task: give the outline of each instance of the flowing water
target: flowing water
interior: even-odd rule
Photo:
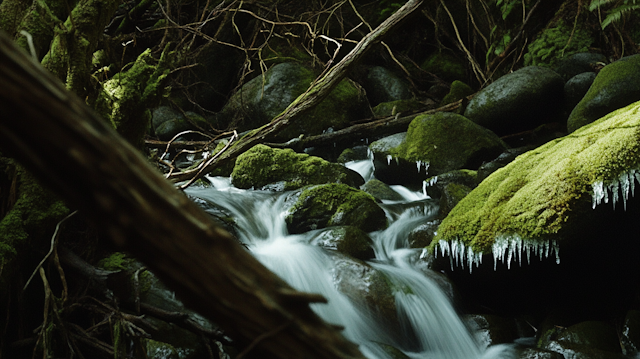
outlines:
[[[382,324],[377,316],[365,305],[353,301],[336,289],[334,265],[334,259],[329,250],[311,244],[318,231],[297,235],[288,234],[284,218],[294,199],[293,194],[265,191],[240,190],[230,185],[230,178],[209,178],[214,188],[190,188],[186,192],[198,201],[212,205],[235,218],[239,231],[238,235],[257,259],[299,291],[323,294],[328,300],[328,304],[312,304],[312,308],[327,322],[345,327],[343,334],[352,341],[359,344],[362,352],[370,359],[382,359],[391,358],[387,351],[388,345],[401,350],[410,358],[449,359],[486,359],[513,358],[512,347],[507,345],[482,348],[452,306],[448,298],[437,285],[416,268],[415,262],[419,260],[421,250],[409,249],[408,233],[419,224],[434,218],[438,206],[423,193],[410,191],[400,186],[393,186],[394,190],[404,197],[404,201],[382,203],[390,223],[387,230],[371,233],[376,258],[368,263],[376,270],[384,274],[395,290],[394,296],[400,328]],[[372,166],[370,160],[347,164],[368,179],[372,177]]]

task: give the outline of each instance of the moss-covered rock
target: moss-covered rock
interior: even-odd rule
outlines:
[[[572,229],[576,229],[582,221],[594,221],[588,216],[592,211],[592,199],[599,201],[601,197],[592,195],[600,182],[600,190],[609,183],[614,182],[616,193],[619,176],[640,165],[640,103],[635,103],[582,128],[571,135],[550,142],[536,149],[521,155],[508,165],[493,173],[459,203],[443,221],[432,246],[441,241],[458,240],[475,252],[490,253],[497,237],[513,235],[528,240],[555,238],[559,239],[570,235]]]
[[[463,82],[458,80],[452,82],[449,93],[443,98],[439,106],[444,106],[462,99],[474,93],[474,90],[470,86]],[[465,112],[463,108],[462,113]]]
[[[348,148],[342,151],[338,157],[337,160],[338,163],[343,163],[343,164],[348,162],[355,161],[365,160],[369,158],[368,147],[363,145],[361,146],[357,146],[352,148]]]
[[[234,127],[241,131],[257,128],[269,122],[287,108],[297,97],[305,92],[316,77],[315,72],[296,62],[277,64],[262,75],[256,77],[245,84],[238,92],[233,95],[217,117],[216,128]],[[285,130],[278,135],[282,140],[297,137],[301,134],[310,135],[317,135],[330,128],[338,130],[348,126],[351,121],[372,116],[363,91],[352,81],[344,79],[336,86],[324,100],[312,109],[304,114],[304,120],[295,121]]]
[[[372,196],[363,191],[355,189],[344,184],[327,184],[312,187],[303,191],[285,219],[290,233],[300,233],[310,230],[333,226],[347,225],[354,226],[366,232],[376,231],[386,228],[387,222],[385,213]]]
[[[380,103],[373,108],[373,112],[376,117],[394,116],[402,112],[407,111],[416,110],[425,106],[418,101],[414,99],[403,99],[405,100],[400,100],[385,102]]]
[[[560,20],[555,26],[545,29],[532,43],[528,45],[528,51],[524,56],[525,65],[530,66],[553,66],[564,57],[575,53],[586,52],[594,41],[593,36],[587,26],[580,26],[580,24],[574,27],[573,24],[567,24],[564,20]]]
[[[444,51],[438,51],[430,55],[420,66],[425,71],[432,73],[445,80],[450,81],[459,80],[463,81],[466,80],[467,70],[466,60],[454,56],[452,53]]]
[[[440,198],[446,186],[450,184],[456,184],[463,185],[470,188],[475,188],[478,182],[478,171],[462,169],[460,170],[456,170],[444,173],[437,176],[433,176],[426,180],[426,193],[431,197]]]
[[[416,167],[415,163],[421,163],[427,168],[422,175],[425,180],[428,174],[435,175],[463,168],[476,169],[483,161],[494,158],[507,147],[494,133],[476,124],[462,116],[451,113],[440,112],[432,115],[422,115],[417,117],[410,123],[405,140],[397,147],[391,149],[390,154],[398,160],[414,164],[414,172]]]
[[[179,133],[181,132],[190,130],[195,131],[202,129],[208,129],[209,125],[207,121],[201,116],[193,112],[188,111],[183,114],[167,106],[161,106],[153,109],[151,121],[154,134],[161,140],[169,140]]]
[[[372,246],[373,242],[367,233],[358,228],[351,226],[339,226],[329,228],[321,233],[313,239],[312,243],[321,247],[337,251],[341,253],[360,260],[368,260],[374,258],[375,254]]]
[[[596,53],[577,53],[561,60],[554,69],[566,82],[571,78],[579,74],[587,72],[594,72],[598,67],[607,63],[607,59],[604,55]]]
[[[439,213],[441,217],[445,217],[466,195],[471,192],[472,188],[461,184],[453,183],[449,183],[443,187],[442,194],[440,198],[440,208]]]
[[[581,127],[615,110],[628,105],[636,101],[640,100],[640,54],[623,58],[604,67],[597,75],[591,87],[571,113],[567,121],[567,128],[570,133]]]
[[[270,189],[289,190],[300,188],[307,185],[330,183],[341,183],[351,186],[358,187],[365,182],[359,174],[341,165],[329,162],[318,157],[297,153],[290,149],[274,149],[264,145],[257,145],[238,157],[231,176],[233,185],[239,188],[263,188],[268,185]]]
[[[530,66],[518,70],[512,73],[503,76],[482,90],[470,101],[464,113],[465,117],[480,125],[493,131],[500,136],[532,129],[544,123],[556,121],[561,114],[564,82],[560,76],[551,69],[535,66]]]
[[[17,181],[17,200],[0,221],[0,267],[3,268],[0,280],[0,288],[4,288],[6,281],[14,272],[21,251],[26,250],[31,245],[39,248],[48,248],[51,234],[57,223],[70,213],[68,208],[54,195],[50,191],[46,190],[36,181],[34,177],[19,166],[12,163],[11,167],[16,171]]]
[[[149,108],[156,105],[165,91],[163,84],[169,73],[169,65],[171,54],[167,52],[163,53],[159,61],[155,60],[151,55],[151,50],[149,49],[142,53],[127,71],[118,73],[114,77],[103,84],[103,90],[96,101],[96,108],[103,117],[111,122],[118,132],[131,143],[137,146],[141,146],[143,137],[150,127],[151,115]]]
[[[371,179],[364,184],[361,188],[364,191],[372,195],[375,199],[380,200],[400,201],[404,199],[399,193],[395,191],[383,182],[377,179]]]

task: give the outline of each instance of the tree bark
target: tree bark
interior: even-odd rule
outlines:
[[[33,61],[2,32],[0,40],[0,144],[3,150],[18,158],[44,183],[48,184],[72,206],[80,210],[120,247],[131,252],[146,264],[190,306],[218,324],[239,342],[248,344],[260,338],[255,344],[260,357],[295,358],[364,358],[355,345],[347,341],[338,330],[321,320],[309,307],[308,303],[324,301],[319,295],[297,292],[259,263],[228,233],[214,224],[206,213],[170,184],[130,145],[76,96],[66,90],[63,84]]]
[[[311,84],[308,90],[291,103],[285,110],[268,124],[242,138],[218,158],[201,170],[186,171],[173,174],[168,178],[174,181],[181,181],[200,178],[214,169],[231,161],[255,145],[266,141],[270,141],[281,131],[295,121],[300,120],[302,114],[322,101],[330,92],[346,75],[352,66],[359,61],[374,44],[379,43],[387,32],[397,25],[422,4],[422,0],[409,0],[397,11],[361,40],[350,53],[345,56],[340,62],[330,69],[323,77]]]

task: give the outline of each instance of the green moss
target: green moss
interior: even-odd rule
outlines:
[[[452,81],[455,80],[465,80],[466,76],[466,62],[459,59],[447,52],[439,51],[431,55],[425,60],[421,66],[423,70],[430,72],[444,79]]]
[[[550,142],[536,149],[521,155],[508,165],[494,172],[456,206],[440,225],[437,236],[430,245],[434,246],[440,240],[459,240],[475,251],[488,253],[497,236],[514,234],[529,240],[546,239],[553,235],[555,239],[562,239],[562,230],[579,225],[580,213],[591,212],[592,185],[598,181],[608,182],[617,178],[622,173],[640,165],[640,101],[610,114],[591,124],[583,127],[570,135]]]
[[[496,135],[460,115],[450,113],[440,112],[432,115],[419,115],[410,123],[405,140],[398,146],[390,150],[390,154],[409,162],[418,162],[429,163],[429,173],[437,174],[464,167],[466,165],[473,165],[469,161],[474,159],[479,152],[496,152],[497,156],[506,146]]]
[[[377,205],[373,196],[363,191],[355,189],[344,184],[338,184],[332,183],[308,188],[302,192],[297,202],[290,210],[291,215],[286,218],[287,222],[291,223],[297,219],[316,221],[318,228],[337,225],[351,225],[367,232],[383,229],[387,225],[384,211]]]
[[[106,270],[113,271],[123,271],[129,269],[131,265],[135,260],[131,258],[126,254],[122,252],[114,252],[109,256],[100,260],[98,263],[98,267]]]
[[[159,102],[165,91],[163,85],[169,73],[169,58],[176,55],[165,51],[157,62],[151,55],[151,50],[147,49],[138,57],[129,70],[119,73],[103,84],[103,90],[97,100],[95,106],[102,116],[110,121],[120,134],[137,147],[141,145],[142,137],[149,131],[151,114],[148,109]]]
[[[418,101],[414,99],[409,99],[407,100],[400,100],[385,102],[379,104],[373,108],[373,112],[376,117],[380,117],[393,116],[401,112],[413,110],[418,109],[425,106]]]
[[[48,191],[42,188],[33,176],[18,166],[17,170],[18,180],[18,198],[14,206],[0,221],[0,267],[4,268],[3,274],[4,278],[11,273],[12,264],[17,258],[21,250],[29,244],[37,244],[34,242],[49,240],[57,223],[69,213],[68,209],[58,198]]]
[[[307,185],[335,182],[340,182],[352,185],[359,185],[363,182],[361,178],[340,165],[331,163],[318,157],[297,153],[290,149],[273,149],[264,145],[257,145],[238,157],[231,176],[233,185],[240,188],[260,188],[272,183],[283,182],[283,190],[290,190],[300,188]]]
[[[462,99],[474,93],[474,90],[468,85],[461,81],[455,80],[451,85],[449,93],[444,97],[439,106],[444,106]],[[464,108],[459,112],[464,114]]]
[[[561,20],[554,27],[544,30],[528,47],[528,51],[524,56],[524,61],[526,66],[534,65],[539,66],[554,66],[561,58],[580,52],[588,52],[589,47],[594,41],[593,37],[587,28],[579,23],[573,29],[573,24],[570,25]]]

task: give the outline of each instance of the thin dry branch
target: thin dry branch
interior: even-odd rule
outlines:
[[[242,138],[233,146],[221,156],[207,165],[203,170],[174,173],[168,178],[174,181],[180,181],[197,179],[219,166],[234,160],[239,155],[259,143],[269,141],[303,114],[324,99],[335,86],[342,80],[353,65],[375,44],[380,42],[386,33],[398,24],[421,5],[422,0],[410,0],[395,13],[387,19],[374,30],[368,34],[337,64],[326,72],[322,77],[315,80],[307,90],[295,100],[279,115],[268,124]]]

